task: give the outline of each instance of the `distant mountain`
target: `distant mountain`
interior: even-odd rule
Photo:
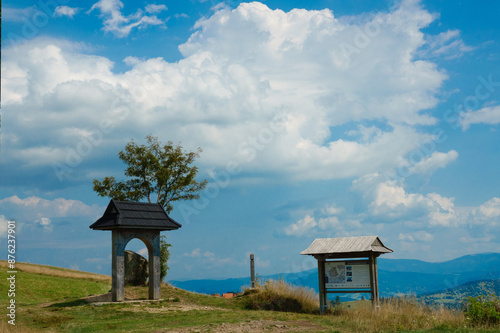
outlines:
[[[385,297],[400,294],[408,294],[417,295],[456,287],[471,281],[494,279],[500,279],[500,253],[484,253],[480,254],[469,255],[445,262],[433,263],[418,260],[398,259],[378,259],[379,288],[381,297]],[[223,280],[204,280],[170,281],[170,283],[180,288],[205,294],[220,293],[231,291],[240,291],[242,287],[250,285],[250,277]],[[282,278],[292,284],[309,287],[319,291],[317,267],[309,270],[295,273],[290,273],[262,276],[261,280]],[[355,294],[345,295],[344,299],[362,296]]]
[[[480,295],[500,295],[500,280],[482,280],[469,282],[455,287],[435,292],[422,294],[418,296],[419,300],[423,301],[427,304],[436,304],[454,308],[460,308],[462,305],[468,298]]]
[[[486,276],[490,275],[494,271],[500,271],[500,253],[480,253],[482,254],[467,255],[449,261],[434,263],[417,260],[399,259],[390,259],[380,258],[377,260],[379,269],[391,272],[415,272],[431,274],[448,274],[470,272],[478,273],[481,272]]]

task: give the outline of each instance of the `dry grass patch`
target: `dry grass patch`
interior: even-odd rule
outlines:
[[[354,310],[338,308],[333,312],[344,320],[346,324],[352,327],[354,331],[361,330],[366,333],[373,332],[393,332],[405,330],[440,329],[445,329],[465,327],[465,320],[462,312],[443,308],[435,309],[424,304],[420,304],[413,300],[408,298],[393,298],[381,303],[380,308],[374,311],[371,306],[362,306],[358,307]]]
[[[282,280],[267,280],[263,283],[257,283],[255,290],[249,289],[245,290],[245,295],[247,296],[246,303],[247,308],[258,310],[262,310],[281,311],[303,313],[317,313],[319,305],[318,300],[318,295],[313,289],[290,284]]]

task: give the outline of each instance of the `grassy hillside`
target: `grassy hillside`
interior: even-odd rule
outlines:
[[[435,332],[496,332],[499,328],[486,327],[482,329],[468,327],[462,313],[445,310],[436,310],[402,301],[383,304],[378,312],[373,312],[370,306],[355,306],[337,309],[328,315],[318,315],[314,309],[302,310],[306,313],[286,312],[284,305],[300,293],[289,286],[268,284],[265,288],[231,299],[226,299],[193,293],[166,285],[162,286],[162,301],[147,301],[147,287],[126,287],[126,298],[136,300],[122,303],[94,303],[84,300],[87,296],[107,293],[110,288],[109,277],[52,267],[27,264],[17,264],[18,272],[16,276],[16,325],[15,329],[3,319],[0,323],[0,331],[25,332],[150,332],[291,332],[392,332],[396,331]],[[0,296],[1,308],[5,309],[9,299],[3,287]],[[262,310],[269,304],[279,304],[282,311]],[[4,282],[7,277],[6,268],[1,268],[0,278]],[[255,303],[266,306],[254,307]],[[266,308],[278,310],[276,306]]]

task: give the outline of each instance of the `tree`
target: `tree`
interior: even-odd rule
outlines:
[[[100,196],[125,201],[139,201],[146,199],[152,203],[152,196],[156,194],[156,201],[169,213],[173,210],[172,202],[179,200],[188,200],[200,198],[199,192],[206,187],[207,179],[199,182],[195,179],[198,171],[197,166],[190,166],[202,151],[199,147],[196,152],[184,152],[179,144],[176,146],[170,141],[163,147],[156,137],[148,135],[147,140],[148,146],[136,144],[133,140],[126,145],[124,150],[120,151],[118,157],[127,165],[124,174],[131,179],[124,181],[116,181],[115,177],[105,177],[102,181],[93,179],[93,190]]]
[[[169,255],[170,255],[169,251],[169,247],[171,247],[171,244],[167,243],[167,239],[166,236],[162,235],[160,241],[160,281],[163,281],[167,274],[167,272],[169,268],[168,263]]]
[[[200,198],[199,192],[206,187],[207,179],[199,182],[195,179],[198,171],[197,166],[190,166],[202,151],[199,147],[196,152],[184,152],[179,144],[175,148],[171,140],[163,147],[156,137],[150,135],[146,137],[148,146],[136,144],[133,140],[126,145],[124,150],[120,151],[118,157],[127,165],[124,174],[131,179],[124,181],[118,181],[113,177],[106,177],[101,181],[93,179],[93,190],[100,196],[123,201],[140,201],[146,199],[152,203],[152,196],[156,193],[156,201],[169,213],[173,210],[172,202],[179,200],[188,200]],[[160,250],[161,280],[166,276],[168,269],[169,248],[171,245],[167,243],[166,237],[162,236],[160,243]]]

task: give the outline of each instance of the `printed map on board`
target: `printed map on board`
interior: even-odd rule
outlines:
[[[338,263],[335,265],[331,265],[328,271],[327,270],[328,279],[329,283],[345,283],[346,279],[346,272],[345,265],[342,261],[342,263]]]

